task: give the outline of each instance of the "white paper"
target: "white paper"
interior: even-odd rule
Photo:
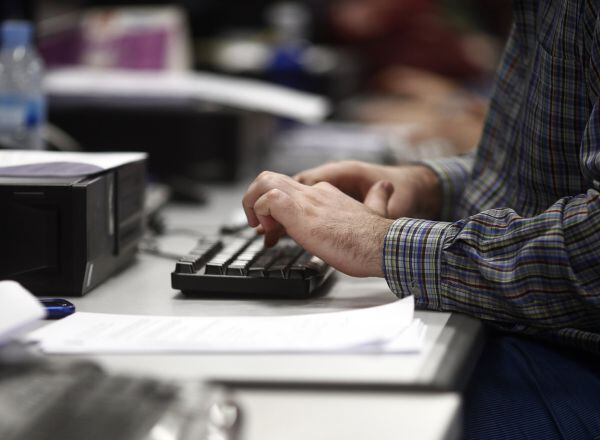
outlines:
[[[0,309],[0,344],[3,344],[12,338],[17,333],[45,316],[45,309],[35,297],[18,283],[13,281],[0,281],[0,298],[2,298],[3,305]]]
[[[414,302],[412,296],[390,304],[357,310],[319,314],[267,317],[177,317],[76,313],[58,322],[37,330],[28,336],[28,340],[37,342],[43,351],[50,353],[88,353],[111,352],[115,353],[168,352],[338,352],[390,351],[398,352],[419,350],[424,330],[423,324],[413,320]]]
[[[220,75],[204,73],[167,73],[115,70],[98,70],[77,68],[52,71],[45,78],[45,88],[48,93],[58,96],[84,97],[139,100],[156,99],[193,99],[248,110],[265,112],[296,119],[306,122],[317,122],[322,120],[330,113],[330,104],[326,99],[320,96],[297,91],[254,80],[232,78]]]
[[[114,168],[128,163],[142,160],[147,157],[147,153],[139,153],[135,152],[125,153],[79,153],[48,151],[16,150],[0,150],[0,168],[16,166],[37,164],[53,162],[65,162],[82,163],[96,166],[104,170]]]

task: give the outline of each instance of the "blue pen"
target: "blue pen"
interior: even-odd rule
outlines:
[[[46,319],[59,319],[69,315],[75,312],[75,306],[70,302],[66,300],[57,298],[51,298],[47,299],[39,299],[42,304],[46,309]]]

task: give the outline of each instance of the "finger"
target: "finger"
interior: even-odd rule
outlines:
[[[242,202],[243,208],[250,226],[253,227],[259,226],[260,222],[254,210],[254,206],[256,202],[262,195],[275,188],[288,192],[293,192],[298,190],[301,184],[295,181],[289,177],[281,174],[270,172],[262,172],[251,184],[243,198]]]
[[[293,178],[295,181],[305,185],[311,186],[312,185],[320,180],[315,173],[308,171],[307,171],[294,175]]]
[[[363,202],[366,193],[374,182],[364,171],[365,166],[359,162],[355,161],[343,161],[329,163],[304,171],[294,176],[295,180],[305,185],[313,186],[320,182],[327,182],[354,198]]]
[[[271,247],[275,245],[279,240],[282,237],[286,234],[284,229],[280,227],[264,235],[264,246],[267,247]]]
[[[387,206],[394,189],[392,184],[387,181],[377,181],[369,190],[364,200],[364,204],[383,217],[387,217],[388,213]]]
[[[252,227],[257,227],[261,224],[260,223],[257,216],[255,215],[251,205],[247,204],[245,200],[246,196],[245,195],[242,201],[242,203],[243,209],[247,219],[248,225]]]
[[[264,231],[264,235],[268,235],[277,230],[281,228],[281,227],[277,221],[270,216],[257,215],[260,225]]]
[[[316,189],[317,188],[328,191],[337,190],[338,190],[335,186],[328,182],[324,181],[321,181],[316,183],[313,185]]]
[[[332,176],[332,164],[325,164],[299,173],[292,177],[297,182],[310,186],[321,181],[325,180],[329,180]]]
[[[286,193],[278,189],[272,189],[261,196],[256,202],[254,206],[254,211],[258,217],[262,219],[267,218],[271,218],[263,223],[261,223],[265,230],[266,235],[279,233],[283,230],[292,227],[297,219],[299,208],[296,202]]]
[[[304,173],[299,173],[295,175],[292,178],[296,181],[303,184],[307,184],[304,182],[306,182]]]
[[[257,235],[263,235],[264,237],[265,246],[268,247],[275,245],[280,238],[286,235],[286,230],[282,226],[278,224],[278,227],[267,233],[262,225],[257,226],[255,229]]]

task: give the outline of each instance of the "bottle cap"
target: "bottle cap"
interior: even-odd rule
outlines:
[[[33,30],[31,23],[24,21],[9,20],[2,23],[0,33],[3,48],[10,48],[8,49],[30,45]]]

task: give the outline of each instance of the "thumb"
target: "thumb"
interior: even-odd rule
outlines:
[[[388,181],[377,181],[369,190],[364,200],[364,204],[383,217],[388,217],[388,209],[387,211],[388,202],[394,190],[392,183]]]

